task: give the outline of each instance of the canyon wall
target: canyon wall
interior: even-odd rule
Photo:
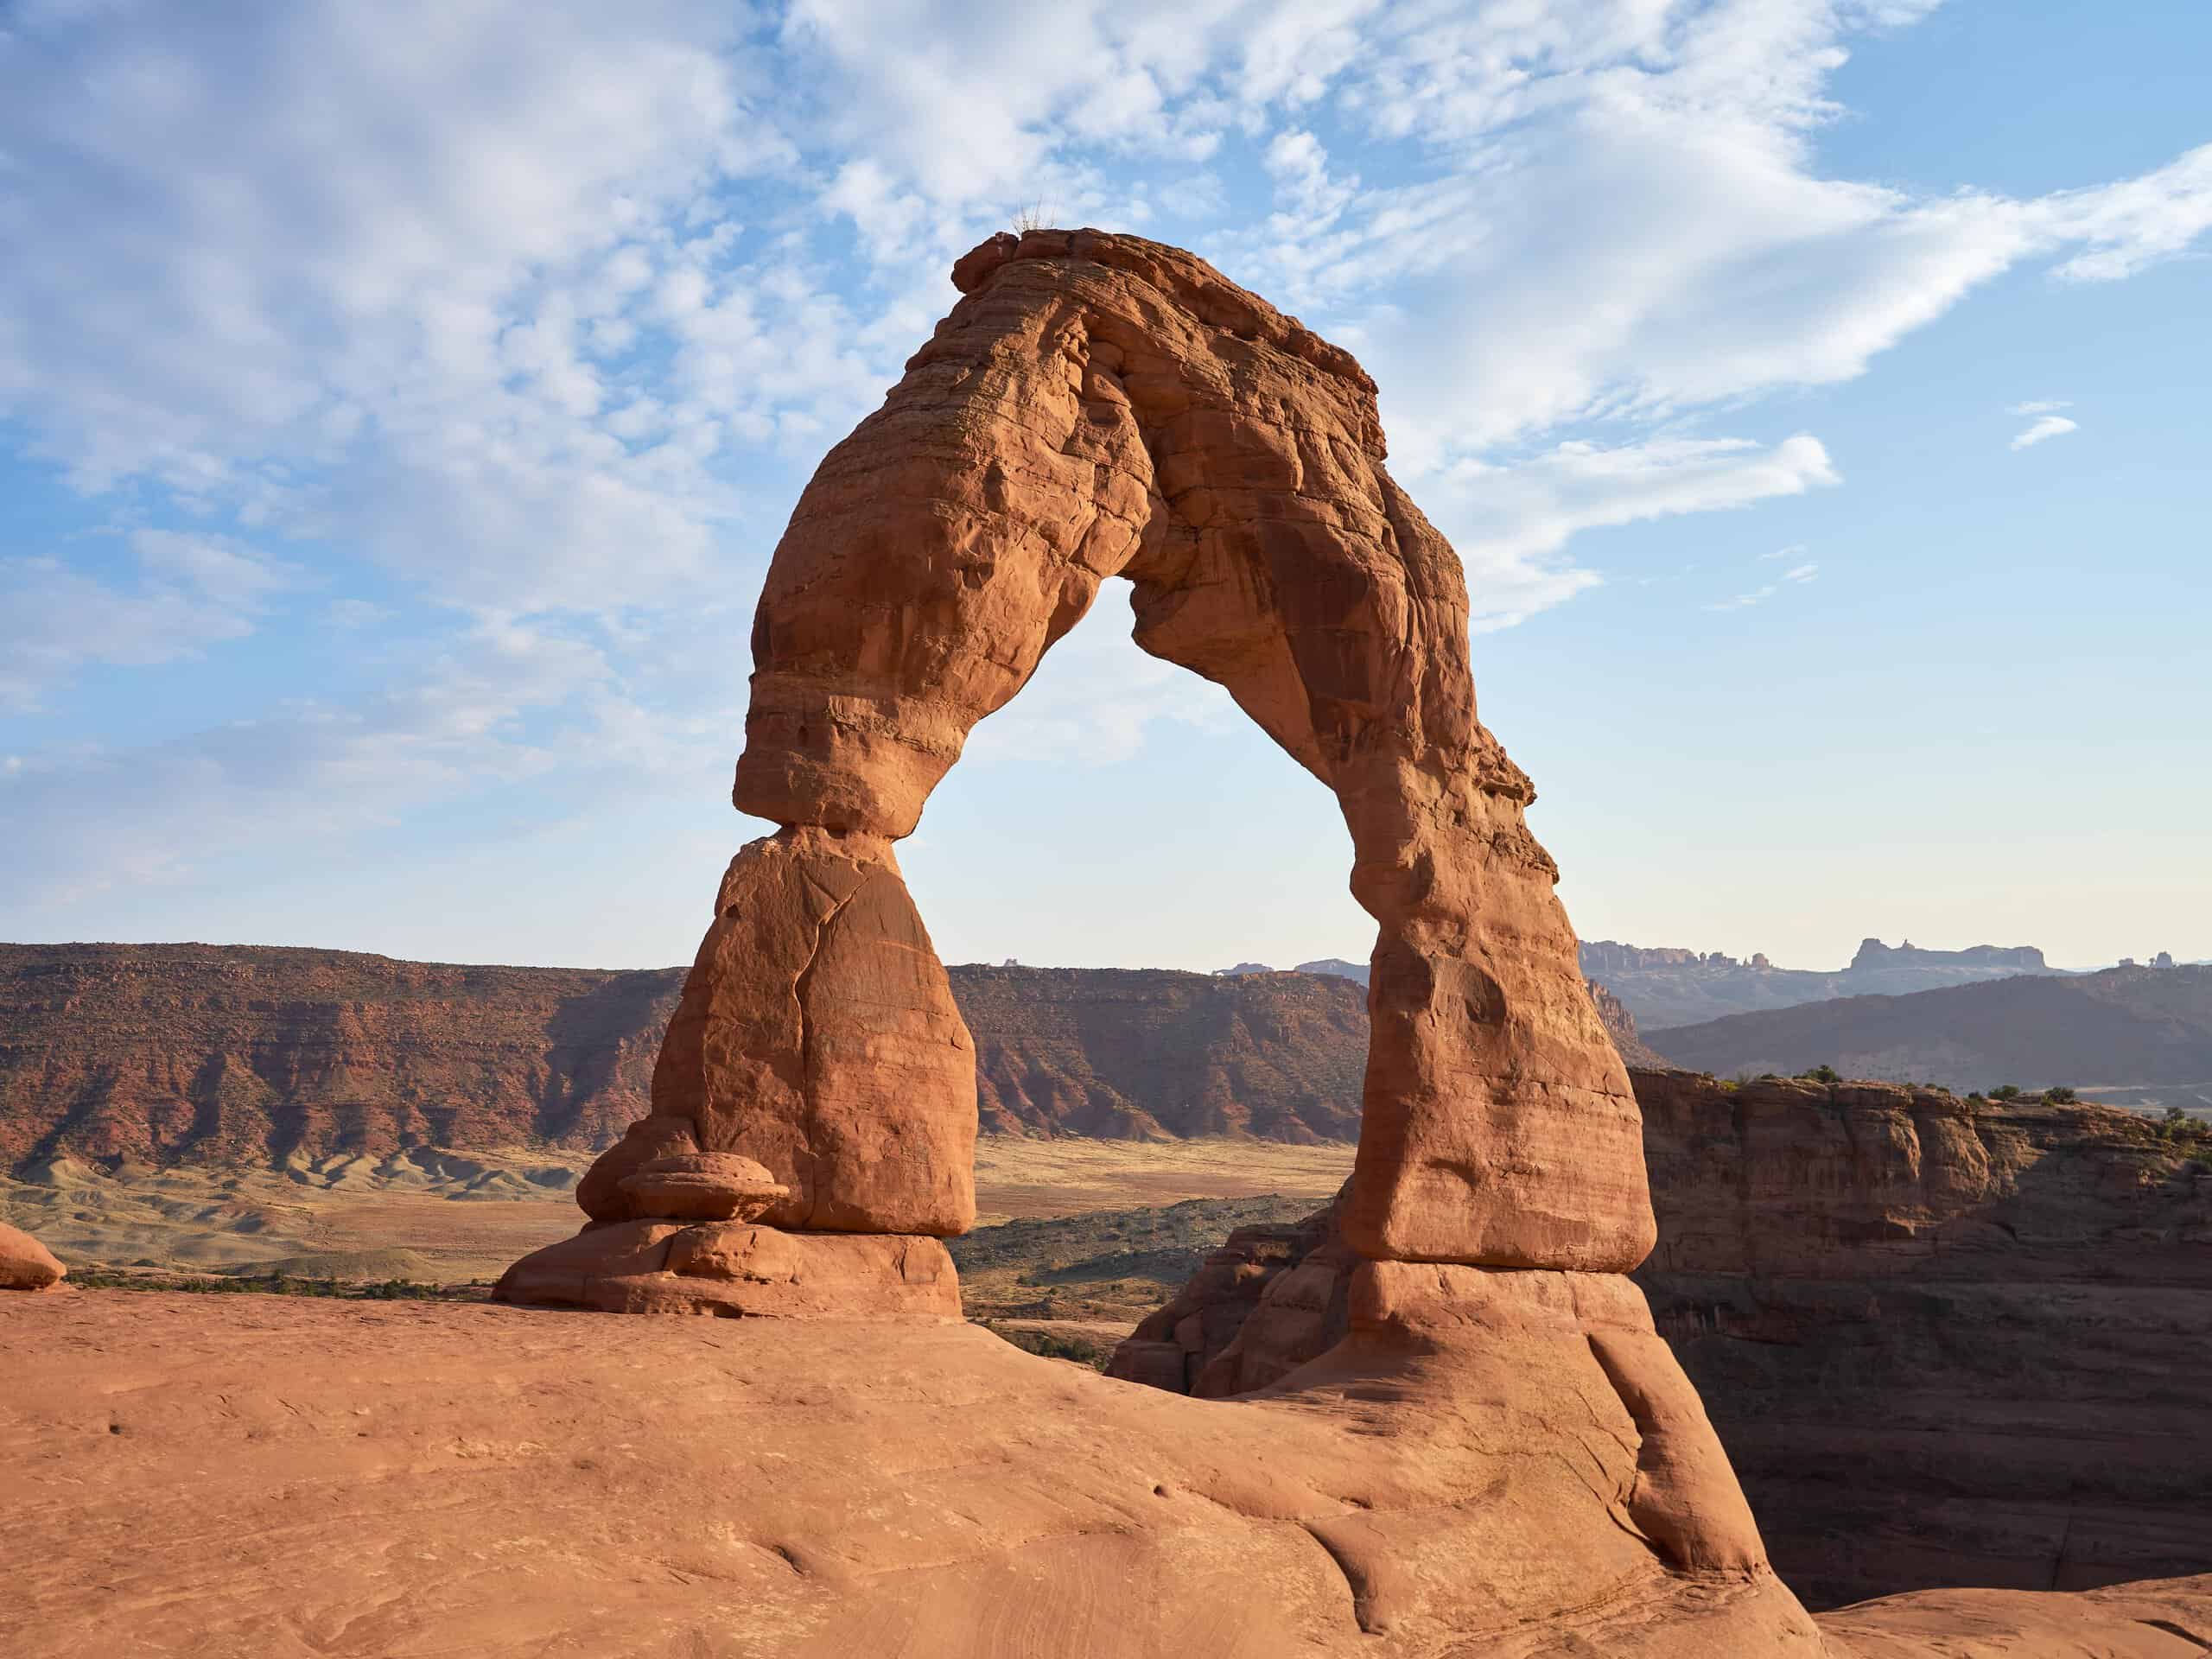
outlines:
[[[678,970],[643,973],[423,963],[348,952],[257,946],[66,944],[0,946],[0,1166],[54,1154],[251,1166],[348,1150],[381,1153],[415,1144],[463,1150],[537,1147],[586,1149],[611,1141],[645,1106],[656,1048],[682,978]]]
[[[1967,1101],[1923,1089],[1776,1082],[1728,1087],[1694,1074],[1640,1074],[1637,1079],[1662,1238],[1637,1279],[1725,1439],[1783,1577],[1815,1607],[1944,1584],[2068,1590],[2212,1568],[2212,1142],[2167,1138],[2143,1116],[2103,1106]]]
[[[676,1006],[682,969],[620,971],[422,963],[360,953],[251,945],[0,945],[0,1168],[53,1154],[247,1166],[423,1144],[458,1150],[604,1147],[643,1107],[661,1033]],[[1270,972],[1239,978],[1159,969],[1052,969],[955,964],[947,969],[954,999],[974,1040],[983,1131],[1143,1140],[1240,1135],[1294,1143],[1356,1141],[1367,1026],[1364,988],[1334,975]],[[1624,1008],[1593,985],[1599,1014],[1630,1064],[1650,1063]]]
[[[1367,1024],[1364,990],[1339,978],[1277,973],[1239,978],[1159,970],[999,968],[957,964],[949,969],[955,999],[976,1044],[978,1103],[985,1132],[1053,1132],[1123,1140],[1235,1134],[1293,1142],[1357,1140]]]
[[[246,945],[0,945],[0,1167],[52,1155],[255,1166],[344,1151],[385,1152],[416,1144],[467,1150],[604,1147],[645,1106],[658,1042],[675,1006],[683,969],[618,971],[431,964],[340,951]],[[1162,970],[1058,969],[952,965],[951,990],[976,1042],[978,1095],[985,1131],[1141,1139],[1241,1134],[1293,1142],[1356,1139],[1366,1024],[1363,991],[1339,978],[1290,974],[1241,981]]]

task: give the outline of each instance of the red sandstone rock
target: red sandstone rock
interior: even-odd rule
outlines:
[[[682,974],[425,963],[353,952],[259,946],[0,944],[0,1167],[54,1156],[250,1167],[353,1154],[378,1158],[410,1146],[470,1150],[547,1146],[582,1152],[604,1145],[646,1108],[654,1053],[679,989]]]
[[[964,1033],[890,856],[976,721],[1008,701],[1112,575],[1134,582],[1139,645],[1213,680],[1336,795],[1354,842],[1353,893],[1377,920],[1360,1158],[1343,1224],[1351,1244],[1370,1256],[1605,1271],[1633,1266],[1653,1238],[1628,1083],[1578,972],[1551,862],[1524,825],[1530,785],[1476,719],[1459,563],[1386,473],[1373,384],[1350,357],[1179,250],[1098,232],[1040,232],[987,243],[957,267],[965,295],[879,410],[828,454],[804,493],[771,564],[754,624],[752,699],[733,799],[787,830],[739,855],[655,1073],[654,1111],[696,1120],[702,1147],[756,1156],[796,1191],[770,1220],[807,1228],[950,1232],[963,1225],[974,1084]]]
[[[685,1220],[753,1220],[790,1195],[789,1189],[776,1182],[766,1168],[753,1160],[732,1154],[691,1154],[655,1157],[620,1180],[620,1188],[639,1216]]]
[[[2212,1558],[2212,1452],[2199,1429],[2212,1409],[2212,1382],[2202,1361],[2212,1338],[2212,1178],[2142,1116],[2110,1108],[2026,1101],[1976,1103],[1905,1085],[1773,1080],[1735,1085],[1688,1073],[1635,1071],[1662,1243],[1635,1277],[1726,1444],[1781,1575],[1815,1608],[1945,1584],[2071,1589],[2187,1572]],[[1109,1374],[1181,1392],[1237,1395],[1269,1387],[1346,1335],[1351,1265],[1323,1210],[1296,1226],[1243,1230],[1116,1352]]]
[[[0,1222],[0,1290],[36,1291],[48,1288],[64,1278],[67,1269],[35,1236],[12,1226]]]
[[[957,1273],[941,1242],[919,1236],[791,1233],[745,1222],[722,1221],[686,1225],[662,1219],[590,1224],[577,1236],[534,1253],[512,1267],[494,1288],[495,1300],[513,1304],[646,1313],[714,1313],[748,1317],[920,1320],[958,1319],[961,1316]]]
[[[1725,1440],[1782,1575],[1815,1608],[1944,1584],[2068,1590],[2196,1570],[2212,1560],[2212,1176],[2141,1116],[2112,1108],[2034,1101],[1977,1102],[1905,1085],[1776,1080],[1728,1085],[1692,1073],[1636,1074],[1662,1243],[1637,1276]]]
[[[1109,1376],[1202,1397],[1224,1397],[1260,1389],[1325,1352],[1349,1332],[1348,1278],[1358,1258],[1344,1244],[1337,1224],[1339,1200],[1290,1226],[1253,1226],[1236,1229],[1171,1300],[1144,1319],[1116,1349],[1106,1370]]]
[[[0,1299],[0,1558],[10,1563],[0,1645],[11,1659],[313,1652],[334,1659],[458,1652],[485,1659],[605,1652],[635,1659],[867,1659],[890,1653],[981,1659],[2201,1659],[2212,1578],[2072,1596],[1953,1592],[1896,1599],[1811,1621],[1770,1573],[1671,1569],[1626,1513],[1638,1481],[1635,1417],[1572,1333],[1619,1329],[1603,1295],[1584,1303],[1554,1274],[1483,1275],[1553,1283],[1509,1320],[1529,1332],[1531,1365],[1476,1365],[1377,1328],[1369,1357],[1294,1392],[1226,1406],[1116,1383],[955,1323],[671,1319],[608,1324],[488,1306],[96,1291]]]
[[[648,1164],[671,1157],[697,1154],[696,1126],[690,1117],[652,1114],[630,1124],[622,1138],[602,1154],[579,1181],[576,1196],[580,1208],[594,1221],[607,1222],[639,1219],[645,1216],[633,1192],[625,1189],[625,1183]]]
[[[721,883],[715,914],[664,1039],[652,1087],[655,1116],[690,1120],[700,1149],[756,1159],[791,1192],[765,1213],[774,1225],[817,1230],[944,1235],[963,1232],[974,1219],[975,1058],[947,982],[882,837],[800,829],[749,844],[733,861]]]

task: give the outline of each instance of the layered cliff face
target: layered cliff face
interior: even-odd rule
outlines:
[[[457,1150],[603,1147],[644,1108],[656,1047],[676,1001],[682,970],[605,971],[428,964],[341,951],[200,945],[0,945],[0,1166],[51,1155],[241,1166],[430,1145]],[[1177,972],[951,967],[948,977],[975,1044],[977,1090],[985,1131],[1148,1139],[1235,1134],[1293,1142],[1356,1140],[1366,1014],[1361,989],[1337,978],[1282,974],[1242,981]]]
[[[1732,1087],[1693,1073],[1634,1071],[1662,1238],[1636,1277],[1720,1432],[1783,1578],[1815,1607],[1943,1584],[2065,1590],[2201,1570],[2212,1560],[2212,1150],[2115,1109],[2025,1102],[1980,1103],[1897,1086],[1773,1082]],[[1326,1208],[1303,1224],[1241,1229],[1116,1354],[1113,1375],[1215,1397],[1264,1388],[1328,1349],[1346,1328],[1347,1258]]]
[[[1606,986],[1592,980],[1586,985],[1601,1022],[1625,1065],[1632,1068],[1664,1068],[1668,1063],[1642,1039],[1636,1019],[1624,1002]]]
[[[445,965],[335,951],[249,946],[0,945],[0,1164],[53,1154],[252,1166],[349,1149],[379,1154],[406,1146],[588,1148],[608,1141],[643,1108],[660,1029],[673,1006],[681,974]]]
[[[1943,1584],[2063,1590],[2204,1569],[2212,1550],[2212,1171],[2140,1116],[2100,1106],[1968,1102],[1926,1090],[1772,1082],[1728,1088],[1704,1077],[1643,1074],[1638,1080],[1662,1242],[1637,1277],[1728,1445],[1781,1572],[1814,1606]]]
[[[1236,1134],[1294,1142],[1357,1140],[1367,1022],[1364,992],[1342,979],[1298,974],[1268,974],[1242,978],[1155,970],[995,968],[971,965],[950,968],[954,996],[976,1041],[978,1101],[986,1132],[1054,1132],[1123,1140]]]

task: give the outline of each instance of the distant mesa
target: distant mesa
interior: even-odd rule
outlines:
[[[1868,937],[1846,968],[1834,971],[1777,968],[1764,952],[1742,960],[1720,953],[1665,947],[1642,947],[1606,940],[1582,942],[1579,957],[1585,976],[1601,980],[1618,995],[1646,1032],[1738,1014],[1863,995],[1902,995],[2008,976],[2052,974],[2039,948],[1978,945],[1958,950],[1927,950],[1907,942],[1893,948]]]
[[[1370,964],[1337,957],[1327,957],[1300,963],[1287,971],[1330,976],[1347,979],[1364,987],[1370,982]],[[1229,968],[1212,970],[1217,976],[1243,976],[1281,971],[1264,963],[1243,962]]]
[[[1937,1082],[1961,1090],[2012,1083],[2028,1089],[2064,1084],[2128,1103],[2212,1107],[2212,967],[2121,967],[2085,975],[2025,974],[1901,995],[1851,996],[1645,1031],[1646,1041],[1676,1064],[1726,1077],[1770,1072],[1788,1076],[1825,1064],[1852,1076]]]
[[[60,1159],[276,1168],[309,1185],[377,1185],[474,1173],[503,1188],[524,1178],[467,1164],[467,1154],[516,1149],[596,1153],[646,1109],[656,1046],[677,1002],[683,969],[606,970],[424,963],[346,951],[258,946],[0,944],[0,1168],[41,1166]],[[1363,989],[1337,977],[1275,974],[1232,978],[1161,969],[1051,969],[957,963],[946,969],[956,1004],[973,1040],[980,1122],[987,1133],[1166,1141],[1197,1135],[1243,1135],[1295,1144],[1356,1139],[1367,1020]]]
[[[2033,946],[2002,947],[1983,944],[1956,950],[1926,950],[1913,945],[1909,939],[1892,949],[1876,938],[1863,940],[1847,972],[1861,973],[1891,968],[1988,967],[2018,973],[2044,973],[2050,971],[2041,950]]]

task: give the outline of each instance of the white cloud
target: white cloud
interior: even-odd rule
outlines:
[[[54,857],[112,842],[124,817],[283,834],[334,800],[384,810],[639,750],[709,707],[726,749],[743,671],[742,620],[710,607],[751,587],[798,473],[869,407],[950,301],[946,263],[1021,203],[1185,240],[1359,352],[1381,382],[1397,472],[1463,551],[1481,628],[1512,624],[1600,581],[1574,537],[1660,517],[1747,506],[1838,481],[1816,435],[1757,442],[1710,429],[1768,391],[1844,380],[2000,272],[2042,261],[2064,281],[2113,280],[2188,252],[2212,220],[2212,146],[2131,179],[2024,200],[1976,189],[1935,196],[1837,176],[1815,150],[1854,32],[1912,23],[1928,0],[1524,0],[1479,8],[1426,0],[1074,0],[1062,5],[797,0],[779,11],[715,1],[315,1],[199,10],[108,0],[16,10],[0,57],[0,413],[118,518],[208,528],[14,555],[0,569],[0,704],[27,709],[91,665],[171,662],[250,635],[309,562],[329,588],[389,594],[389,607],[339,599],[316,614],[400,658],[459,626],[474,643],[352,709],[289,709],[144,754],[73,750],[17,755],[9,787],[52,817]],[[1061,694],[1046,680],[977,737],[983,753],[1126,752],[1153,721],[1210,718],[1203,691],[1071,648]],[[1812,578],[1804,562],[1733,607]],[[120,848],[115,868],[172,855]]]
[[[1757,556],[1761,562],[1778,561],[1793,557],[1806,551],[1802,543],[1793,543],[1784,547]]]
[[[743,404],[677,396],[653,430],[620,428],[628,370],[595,358],[623,336],[654,269],[710,267],[715,298],[725,303],[752,276],[723,249],[703,251],[721,181],[788,165],[789,148],[748,98],[741,10],[690,0],[651,0],[615,11],[584,3],[456,7],[417,3],[367,9],[329,3],[229,9],[219,20],[146,4],[27,20],[0,54],[0,149],[14,164],[0,193],[0,397],[86,491],[149,480],[181,502],[365,554],[448,598],[527,607],[617,605],[700,572],[734,500],[710,464],[741,416],[822,397],[849,408],[854,376],[832,359],[832,384],[809,380],[807,296],[787,289],[760,307],[791,340],[758,349],[766,389]]]
[[[1382,385],[1395,448],[1413,473],[1570,423],[1624,416],[1664,416],[1792,386],[1844,381],[1983,283],[2025,260],[2060,257],[2069,278],[2115,277],[2183,251],[2212,213],[2212,146],[2134,181],[2024,200],[1979,190],[1929,197],[1837,177],[1815,164],[1814,137],[1839,113],[1826,92],[1853,23],[1908,22],[1926,7],[1834,8],[1820,0],[1700,5],[1566,4],[1449,12],[1409,7],[1374,20],[1365,48],[1339,68],[1339,95],[1376,140],[1425,153],[1427,177],[1363,194],[1317,222],[1287,214],[1235,242],[1265,287],[1335,331],[1353,335]]]
[[[105,578],[49,554],[0,558],[0,710],[26,714],[40,709],[46,695],[87,665],[151,666],[198,656],[212,645],[250,635],[272,595],[302,582],[303,572],[221,537],[139,530],[128,537],[136,575]]]
[[[1477,631],[1512,625],[1600,581],[1599,575],[1556,557],[1572,537],[1586,531],[1683,514],[1738,508],[1840,482],[1820,442],[1802,433],[1769,448],[1739,439],[1662,438],[1610,448],[1579,441],[1562,443],[1526,460],[1508,464],[1462,459],[1433,479],[1423,493],[1437,522],[1453,539],[1465,562]]]
[[[2014,451],[2023,450],[2053,438],[2078,430],[2078,423],[2062,416],[2048,415],[2036,420],[2012,439],[2010,447]]]
[[[282,705],[264,715],[129,749],[80,743],[22,757],[10,769],[10,857],[0,862],[0,906],[29,908],[67,905],[112,887],[175,880],[208,859],[238,855],[262,845],[328,849],[397,823],[428,804],[542,786],[553,802],[533,811],[560,813],[611,795],[630,795],[680,773],[694,786],[726,772],[728,736],[739,717],[731,706],[682,709],[641,699],[596,645],[575,634],[492,617],[403,660],[381,690],[356,709]],[[541,734],[549,719],[563,734],[556,744]]]
[[[2137,179],[2056,194],[2031,205],[2043,232],[2055,244],[2082,244],[2085,249],[2056,267],[2059,277],[2081,282],[2119,280],[2183,252],[2212,226],[2212,143],[2190,151],[2166,167]]]
[[[327,625],[334,628],[350,631],[365,628],[392,620],[397,613],[391,607],[357,598],[341,598],[332,601],[324,608],[323,618]]]
[[[2070,400],[2033,400],[2010,406],[2008,412],[2020,416],[2036,416],[2051,413],[2072,407]]]
[[[1154,722],[1173,722],[1211,730],[1243,728],[1247,720],[1223,689],[1179,666],[1144,653],[1130,641],[1134,625],[1127,584],[1116,581],[1103,588],[1090,613],[1048,652],[1039,670],[1014,700],[974,728],[962,764],[983,766],[1012,764],[1090,766],[1124,761],[1138,752]]]
[[[1474,10],[1355,0],[1078,0],[1062,7],[798,0],[779,21],[703,0],[361,8],[308,0],[203,19],[142,3],[25,14],[0,65],[0,149],[16,163],[0,201],[0,397],[89,490],[129,478],[370,557],[448,600],[511,607],[618,608],[706,581],[742,509],[730,475],[764,444],[804,457],[864,410],[945,302],[945,258],[1040,194],[1079,214],[1186,210],[1219,188],[1194,167],[1248,137],[1276,187],[1272,212],[1208,231],[1235,270],[1356,342],[1385,386],[1385,410],[1407,481],[1581,420],[1680,415],[1783,386],[1843,379],[1980,283],[2026,257],[2062,257],[2070,278],[2116,276],[2186,249],[2212,209],[2212,146],[2134,180],[2021,201],[1980,192],[1927,198],[1831,176],[1811,151],[1852,30],[1910,23],[1928,5],[1797,0],[1569,0]],[[859,310],[806,238],[824,219],[850,222],[889,282]]]

